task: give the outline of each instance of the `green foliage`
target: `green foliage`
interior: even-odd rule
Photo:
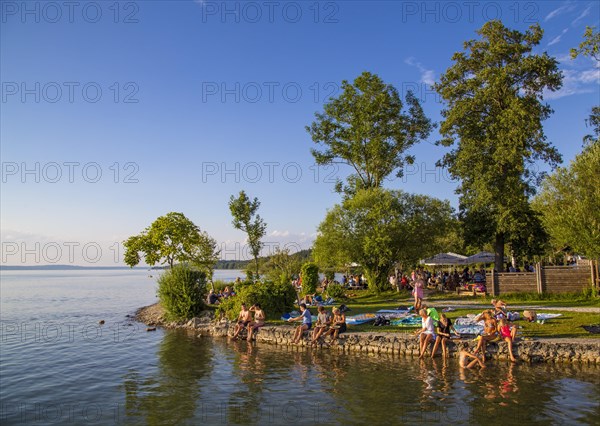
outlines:
[[[219,251],[217,250],[216,243],[206,232],[202,232],[195,224],[181,213],[172,212],[156,219],[151,225],[138,235],[129,237],[124,243],[125,248],[124,261],[130,267],[137,265],[141,261],[140,252],[144,255],[145,262],[149,265],[155,265],[156,263],[167,264],[173,269],[175,262],[184,263],[189,263],[205,271],[207,275],[212,276],[212,270],[218,258]]]
[[[554,167],[562,160],[558,151],[547,142],[541,123],[553,112],[543,101],[543,90],[557,91],[562,85],[562,75],[557,66],[557,61],[546,54],[532,54],[533,49],[541,42],[543,32],[539,25],[534,25],[524,33],[508,29],[500,21],[494,20],[486,23],[477,33],[482,37],[478,40],[471,40],[465,43],[465,51],[456,53],[452,57],[454,63],[442,76],[435,89],[449,105],[442,113],[444,120],[439,128],[443,138],[440,143],[445,146],[457,145],[451,152],[445,155],[440,165],[448,168],[451,175],[462,180],[459,189],[461,209],[468,235],[478,236],[484,242],[494,242],[497,262],[502,263],[505,242],[516,241],[517,232],[521,240],[529,238],[539,227],[529,227],[535,218],[529,202],[539,178],[530,166],[537,160],[544,160]]]
[[[534,200],[534,207],[541,213],[543,223],[551,237],[554,247],[561,249],[568,246],[578,253],[583,254],[591,258],[600,258],[600,202],[600,142],[595,142],[583,148],[583,152],[576,156],[568,167],[557,169],[555,173],[547,177],[543,183],[541,192]]]
[[[335,270],[333,269],[328,269],[323,272],[328,281],[333,281],[335,278]]]
[[[291,283],[280,283],[267,281],[243,285],[236,289],[237,296],[226,299],[217,307],[217,315],[223,315],[232,320],[236,318],[240,311],[242,302],[249,307],[259,302],[268,319],[279,319],[284,313],[289,312],[293,309],[296,298],[296,293]]]
[[[596,60],[598,66],[600,63],[600,32],[594,32],[595,27],[586,26],[583,40],[577,49],[573,48],[570,52],[573,60],[579,55],[587,56]],[[600,137],[600,106],[594,106],[590,115],[586,121],[588,126],[592,128],[593,134],[586,135],[584,138],[584,143],[591,143],[598,142]]]
[[[165,308],[167,320],[183,320],[190,319],[197,315],[203,310],[206,291],[206,272],[197,270],[184,265],[177,265],[170,269],[165,271],[158,279],[158,295],[161,305]]]
[[[582,294],[585,299],[594,299],[599,297],[599,292],[597,288],[592,286],[587,286],[589,287],[584,288],[582,292]]]
[[[327,296],[336,299],[342,299],[345,295],[346,290],[345,289],[341,284],[333,283],[332,283],[327,286]]]
[[[236,270],[242,270],[247,267],[247,266],[250,262],[246,260],[219,260],[215,265],[215,269]]]
[[[378,187],[382,185],[384,179],[395,171],[398,177],[402,176],[405,163],[412,164],[415,158],[404,154],[408,149],[419,141],[427,138],[432,128],[431,122],[426,117],[417,98],[409,91],[406,96],[408,111],[403,111],[403,104],[397,91],[392,85],[386,84],[376,75],[364,71],[352,84],[344,79],[341,86],[343,93],[337,98],[331,98],[324,106],[324,112],[315,114],[316,120],[306,129],[315,143],[323,146],[323,150],[311,150],[317,164],[322,165],[340,163],[350,165],[355,172],[347,180],[347,186],[343,188],[342,182],[338,180],[337,191],[352,194],[360,189]]]
[[[258,256],[263,245],[260,240],[266,234],[266,225],[261,217],[257,213],[260,203],[257,198],[250,200],[244,191],[240,191],[238,198],[234,198],[233,194],[230,198],[229,206],[233,219],[232,223],[235,228],[241,230],[247,234],[247,238],[250,249],[255,262],[254,276],[255,280],[259,278],[259,265]]]
[[[300,258],[289,254],[289,249],[280,249],[278,246],[275,250],[274,254],[267,258],[266,262],[262,265],[261,270],[268,280],[276,282],[287,283],[291,282],[294,275],[296,275],[300,272],[301,264]]]
[[[416,195],[376,188],[359,191],[356,195],[331,209],[319,227],[319,233],[315,242],[313,254],[317,263],[322,266],[335,266],[341,268],[354,262],[359,264],[364,270],[370,289],[376,292],[386,289],[389,285],[387,276],[397,262],[407,267],[417,263],[419,259],[437,253],[440,247],[437,245],[452,221],[452,209],[448,202],[422,195]]]
[[[234,288],[234,283],[232,282],[228,282],[221,280],[216,280],[212,282],[212,284],[215,292],[218,292],[224,290],[228,286],[230,290]]]
[[[594,32],[595,27],[586,26],[584,34],[584,40],[580,44],[578,48],[573,48],[570,50],[571,58],[574,59],[579,55],[582,55],[594,58],[596,61],[600,61],[600,32]]]
[[[302,285],[302,290],[303,294],[315,294],[319,281],[319,269],[316,263],[308,262],[303,264],[301,269]]]

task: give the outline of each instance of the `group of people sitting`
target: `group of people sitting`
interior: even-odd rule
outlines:
[[[318,309],[317,321],[311,336],[311,345],[316,345],[321,337],[331,336],[328,344],[332,343],[338,338],[339,334],[346,332],[347,328],[345,314],[338,308],[334,307],[332,311],[333,317],[329,315],[324,306],[319,306]],[[288,321],[302,321],[302,324],[298,326],[295,330],[292,342],[295,344],[299,343],[304,332],[312,329],[312,314],[305,304],[301,302],[300,307],[301,314],[297,317],[289,318]]]
[[[249,342],[253,339],[253,333],[265,325],[266,316],[259,303],[253,305],[248,309],[245,303],[242,303],[240,313],[238,316],[236,326],[232,338],[236,339],[244,329],[248,332],[246,338]],[[252,316],[254,313],[254,319]]]
[[[315,294],[307,294],[298,301],[308,306],[314,305],[312,306],[331,305],[334,303],[334,299],[330,297],[324,300],[321,294],[313,293]]]
[[[235,296],[235,292],[227,286],[222,290],[217,292],[216,292],[212,289],[210,290],[208,295],[207,298],[207,303],[212,305],[219,304],[221,300],[234,296]]]
[[[454,328],[451,320],[444,314],[440,314],[435,307],[430,307],[423,304],[418,312],[422,319],[422,328],[414,334],[419,336],[419,358],[424,358],[429,342],[434,344],[431,354],[432,359],[441,343],[443,358],[448,357],[448,353],[447,344],[451,337],[451,332],[460,338],[460,334]]]
[[[483,362],[485,358],[486,343],[504,341],[508,344],[509,357],[512,362],[516,362],[513,352],[513,342],[516,337],[517,327],[508,321],[507,308],[506,303],[501,300],[493,299],[492,303],[493,309],[487,310],[476,317],[475,321],[484,321],[484,333],[477,337],[478,343],[473,353],[461,353],[459,359],[461,363],[466,363],[472,366],[479,363],[475,360],[481,361],[478,354],[481,354]],[[448,357],[447,343],[451,337],[452,331],[457,337],[461,336],[454,328],[450,319],[443,314],[439,314],[435,308],[429,308],[423,304],[418,314],[422,317],[422,328],[415,333],[419,338],[419,358],[424,358],[429,344],[433,343],[431,355],[432,359],[441,343],[443,356]]]

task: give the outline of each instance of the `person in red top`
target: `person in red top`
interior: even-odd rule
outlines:
[[[506,319],[500,319],[498,326],[498,332],[502,340],[506,341],[508,345],[509,354],[511,362],[516,362],[512,349],[514,336],[513,333],[513,328],[509,324]]]

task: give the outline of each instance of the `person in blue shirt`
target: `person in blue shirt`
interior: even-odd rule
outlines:
[[[299,343],[300,340],[304,331],[311,329],[312,325],[312,316],[309,310],[307,308],[305,303],[300,304],[301,315],[297,317],[293,318],[289,318],[288,321],[292,322],[293,321],[298,321],[302,320],[302,324],[296,328],[294,336],[292,342],[295,344]]]

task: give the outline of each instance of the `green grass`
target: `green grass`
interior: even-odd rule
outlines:
[[[580,292],[576,293],[549,294],[527,293],[509,293],[498,296],[474,296],[468,295],[458,296],[454,293],[434,293],[426,296],[426,299],[432,301],[460,300],[476,302],[483,304],[489,304],[493,298],[504,300],[510,305],[520,305],[525,304],[529,305],[569,307],[600,307],[600,298],[586,297]]]

